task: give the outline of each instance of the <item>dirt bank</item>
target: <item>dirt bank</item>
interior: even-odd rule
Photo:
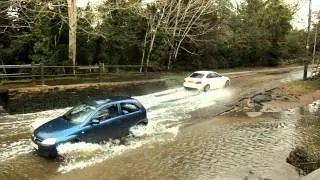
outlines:
[[[286,84],[279,88],[277,88],[268,93],[272,94],[271,95],[272,101],[262,103],[263,105],[262,109],[260,110],[263,112],[277,112],[293,108],[300,107],[313,102],[320,99],[320,80],[315,80],[313,81],[299,81],[293,82]]]
[[[315,101],[320,99],[320,80],[315,81],[297,81],[286,83],[279,83],[273,87],[265,88],[265,90],[256,91],[256,93],[252,93],[248,96],[241,100],[238,104],[235,109],[236,111],[251,112],[280,112],[289,109],[300,107],[311,103]]]
[[[295,95],[291,94],[287,95],[278,95],[278,93],[279,92],[285,92],[278,89],[274,91],[276,91],[277,92],[275,95],[274,93],[274,97],[272,101],[263,103],[263,106],[261,110],[263,112],[279,112],[288,109],[290,109],[303,106],[304,105],[309,104],[316,100],[320,99],[320,90],[314,91],[315,92],[310,92],[300,95]]]

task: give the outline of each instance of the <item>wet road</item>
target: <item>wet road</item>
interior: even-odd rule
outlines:
[[[210,120],[212,116],[229,109],[233,101],[239,97],[248,84],[240,83],[241,79],[235,82],[235,87],[230,89],[217,90],[206,93],[200,93],[192,91],[185,91],[181,88],[177,88],[142,96],[135,97],[145,105],[148,110],[148,116],[150,123],[146,129],[138,129],[133,133],[138,137],[128,138],[125,144],[120,144],[116,141],[102,144],[79,143],[62,145],[58,149],[63,158],[55,160],[47,160],[36,156],[30,144],[30,123],[40,123],[64,113],[69,108],[52,110],[30,114],[12,115],[2,115],[0,123],[0,174],[2,179],[41,179],[46,178],[69,179],[107,179],[153,179],[205,179],[217,177],[224,174],[233,175],[245,173],[249,170],[253,170],[267,177],[280,167],[287,167],[283,160],[296,142],[299,135],[309,134],[304,132],[296,133],[296,124],[306,118],[301,118],[304,114],[287,112],[276,114],[265,114],[266,118],[250,119],[245,116],[231,116],[226,119]],[[266,88],[275,82],[286,81],[295,79],[295,74],[301,74],[300,72],[277,75],[255,79],[257,84],[263,79],[269,83],[262,83]],[[275,167],[271,164],[280,165]],[[275,80],[270,82],[269,78]],[[289,171],[293,170],[288,167]]]
[[[284,112],[270,113],[265,113],[258,117],[252,118],[242,113],[231,113],[227,115],[218,117],[181,129],[177,137],[173,140],[169,142],[159,143],[152,143],[129,152],[124,153],[116,158],[101,163],[83,170],[77,170],[64,175],[60,175],[52,179],[67,179],[71,178],[84,179],[91,177],[98,179],[104,179],[106,176],[109,179],[214,179],[243,179],[253,172],[257,177],[283,180],[288,179],[292,180],[299,178],[293,167],[286,163],[286,158],[291,150],[298,145],[303,145],[307,147],[312,146],[319,149],[316,143],[320,140],[318,131],[320,124],[319,120],[320,100],[316,105],[312,105],[300,108],[290,109]]]

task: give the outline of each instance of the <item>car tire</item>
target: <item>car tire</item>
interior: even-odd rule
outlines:
[[[139,122],[135,125],[130,127],[132,128],[129,129],[140,127],[138,126],[147,126],[147,123],[142,121],[140,122]],[[129,131],[129,136],[133,136],[134,137],[135,136],[131,131],[130,129]]]
[[[146,126],[148,124],[146,122],[142,121],[140,122],[139,122],[134,126]]]
[[[228,88],[230,85],[230,80],[227,80],[225,83],[225,88]]]
[[[203,89],[204,92],[206,92],[210,89],[210,85],[206,85]]]
[[[141,121],[139,122],[135,125],[130,127],[133,128],[141,126],[147,126],[147,122]]]
[[[59,156],[57,152],[55,153],[49,153],[48,156],[49,159],[55,159],[59,157]]]

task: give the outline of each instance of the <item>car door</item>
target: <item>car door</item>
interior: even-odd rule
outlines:
[[[209,73],[206,78],[210,85],[211,90],[212,89],[215,89],[219,87],[219,83],[218,85],[219,82],[217,78],[217,77],[216,73]]]
[[[130,128],[135,125],[141,120],[144,118],[142,113],[141,110],[138,105],[133,102],[122,102],[124,103],[120,103],[121,115],[121,120],[123,121],[123,125],[124,129],[123,134],[128,134]]]
[[[85,139],[85,141],[96,142],[98,142],[119,137],[121,133],[122,124],[120,119],[121,119],[119,111],[118,104],[111,104],[113,105],[108,105],[102,108],[94,115],[93,116],[84,129],[81,133],[82,133],[82,138],[80,139]],[[92,123],[94,120],[98,122],[96,123]]]
[[[214,74],[213,77],[214,75],[214,79],[216,86],[216,88],[222,88],[223,87],[225,82],[224,83],[224,78],[220,75],[217,73],[212,73]]]
[[[217,81],[217,82],[219,86],[218,88],[223,88],[225,84],[225,80],[224,77],[217,73],[215,73],[217,78],[216,77]]]

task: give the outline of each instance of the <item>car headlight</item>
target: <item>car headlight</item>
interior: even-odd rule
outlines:
[[[56,138],[50,138],[43,140],[41,143],[41,144],[46,145],[54,145],[56,142]]]

